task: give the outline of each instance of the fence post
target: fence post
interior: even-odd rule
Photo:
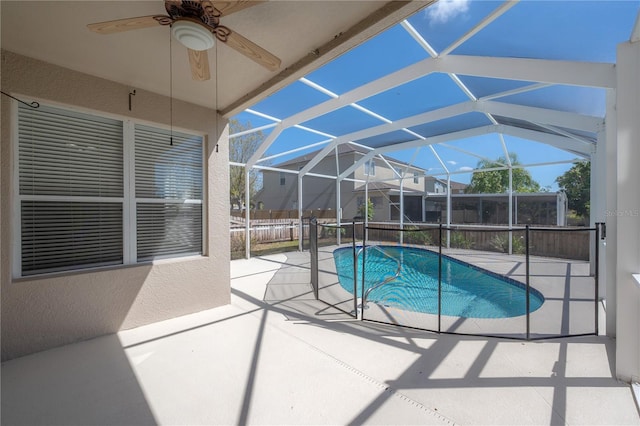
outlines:
[[[357,319],[358,314],[357,303],[357,279],[358,275],[357,270],[357,256],[356,243],[355,224],[355,220],[352,220],[352,236],[353,258],[353,268],[354,266],[353,275],[353,294],[354,314]]]
[[[364,320],[365,298],[365,272],[366,250],[366,242],[368,229],[365,223],[363,223],[363,233],[362,256],[362,267],[361,298],[361,320]]]
[[[529,225],[526,225],[525,230],[525,245],[526,267],[526,341],[530,340],[530,265],[529,242],[530,238],[529,231]]]
[[[318,256],[317,233],[317,221],[315,217],[310,217],[309,233],[310,247],[311,279],[311,283],[314,294],[315,299],[318,300],[319,296],[318,269]]]
[[[442,332],[441,331],[441,321],[442,299],[442,223],[439,224],[439,240],[438,273],[438,333]]]
[[[600,229],[601,223],[596,223],[595,226],[595,280],[594,284],[595,288],[594,301],[595,333],[596,337],[599,333],[599,293],[599,261]]]

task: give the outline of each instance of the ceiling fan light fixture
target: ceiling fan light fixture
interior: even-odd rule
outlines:
[[[207,50],[213,47],[215,39],[211,31],[208,30],[198,23],[187,19],[181,19],[176,21],[171,25],[171,29],[173,37],[182,44],[189,49],[197,51],[202,51]]]

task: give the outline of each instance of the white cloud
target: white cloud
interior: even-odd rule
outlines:
[[[465,171],[467,172],[475,170],[471,167],[467,166],[463,166],[458,169],[458,171]]]
[[[469,4],[471,0],[439,0],[438,2],[426,9],[426,14],[432,23],[445,23],[458,15],[466,13],[469,8]]]
[[[446,162],[451,165],[455,165],[458,163],[455,161],[451,160]]]

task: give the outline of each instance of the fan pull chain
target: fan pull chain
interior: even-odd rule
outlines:
[[[169,68],[170,76],[170,146],[173,146],[173,88],[172,65],[172,39],[171,32],[169,32],[169,60],[170,64]]]

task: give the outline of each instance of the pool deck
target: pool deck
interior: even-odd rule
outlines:
[[[613,379],[614,342],[606,337],[567,338],[535,342],[464,336],[442,335],[345,319],[345,315],[314,299],[309,283],[309,259],[307,253],[288,253],[232,262],[232,304],[222,307],[19,358],[2,364],[2,424],[264,424],[616,424],[640,424],[640,419],[630,386]]]

